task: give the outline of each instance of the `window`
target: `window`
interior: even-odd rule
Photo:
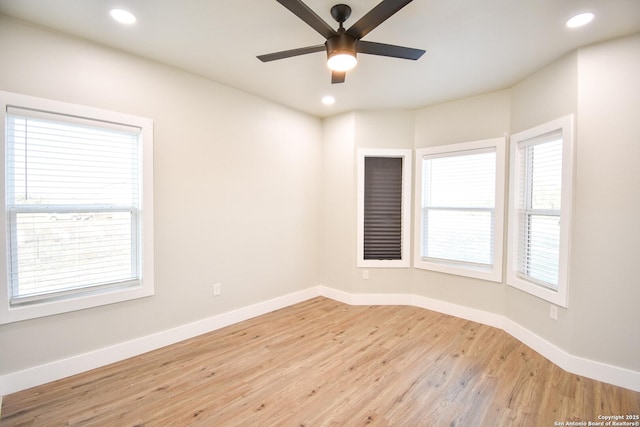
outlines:
[[[2,111],[4,170],[3,202],[5,254],[3,266],[7,287],[1,295],[0,323],[5,323],[146,296],[153,294],[152,175],[152,124],[150,120],[47,100],[0,92]]]
[[[496,138],[487,140],[433,147],[417,150],[418,165],[416,176],[417,204],[416,208],[415,267],[494,281],[502,281],[502,258],[505,152],[505,138]]]
[[[358,151],[358,267],[410,267],[410,237],[411,173],[411,150],[373,150],[363,149]]]
[[[509,207],[509,245],[507,275],[507,282],[515,287],[563,307],[567,307],[567,274],[572,197],[573,116],[562,118],[511,136],[511,159]]]

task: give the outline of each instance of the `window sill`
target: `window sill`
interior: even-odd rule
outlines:
[[[568,307],[566,291],[566,287],[561,286],[556,290],[546,287],[532,281],[529,281],[520,277],[509,274],[507,278],[507,284],[512,287],[537,297],[551,303],[564,308]]]
[[[2,301],[2,306],[0,310],[0,324],[4,324],[41,317],[53,315],[110,304],[154,295],[153,281],[149,281],[138,286],[105,290],[101,292],[81,295],[69,298],[32,303],[28,303],[11,306],[7,300]]]
[[[469,265],[452,262],[430,262],[420,258],[415,260],[415,268],[420,269],[434,271],[489,281],[496,282],[502,282],[502,272],[500,268],[492,267],[485,267],[478,265]]]

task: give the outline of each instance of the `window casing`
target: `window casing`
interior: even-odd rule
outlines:
[[[417,150],[416,186],[415,267],[419,268],[500,282],[502,278],[503,219],[504,215],[505,138],[495,138],[486,140],[432,147]]]
[[[357,237],[357,267],[410,267],[410,218],[411,196],[411,173],[412,151],[403,149],[359,149],[358,154],[358,214]]]
[[[508,235],[509,252],[507,258],[507,284],[561,306],[567,307],[568,267],[572,201],[573,151],[573,117],[571,115],[516,134],[511,137],[510,158],[509,228]]]
[[[2,214],[6,225],[1,232],[5,238],[2,267],[6,285],[0,298],[0,324],[121,301],[153,294],[152,122],[146,119],[85,107],[4,92],[0,92],[3,153]]]

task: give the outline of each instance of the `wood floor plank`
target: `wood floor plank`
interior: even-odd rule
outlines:
[[[598,421],[598,415],[640,414],[640,393],[567,373],[501,330],[415,307],[393,306],[349,306],[324,298],[315,298],[214,332],[79,375],[3,397],[0,426],[308,426],[554,426],[556,422],[579,421]]]

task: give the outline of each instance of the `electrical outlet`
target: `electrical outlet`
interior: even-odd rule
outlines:
[[[558,307],[552,304],[549,307],[549,317],[554,320],[558,320]]]
[[[368,280],[369,278],[369,270],[363,270],[363,276],[362,276],[364,280]]]
[[[216,283],[214,284],[213,285],[213,295],[215,296],[219,296],[221,293],[221,283]]]

